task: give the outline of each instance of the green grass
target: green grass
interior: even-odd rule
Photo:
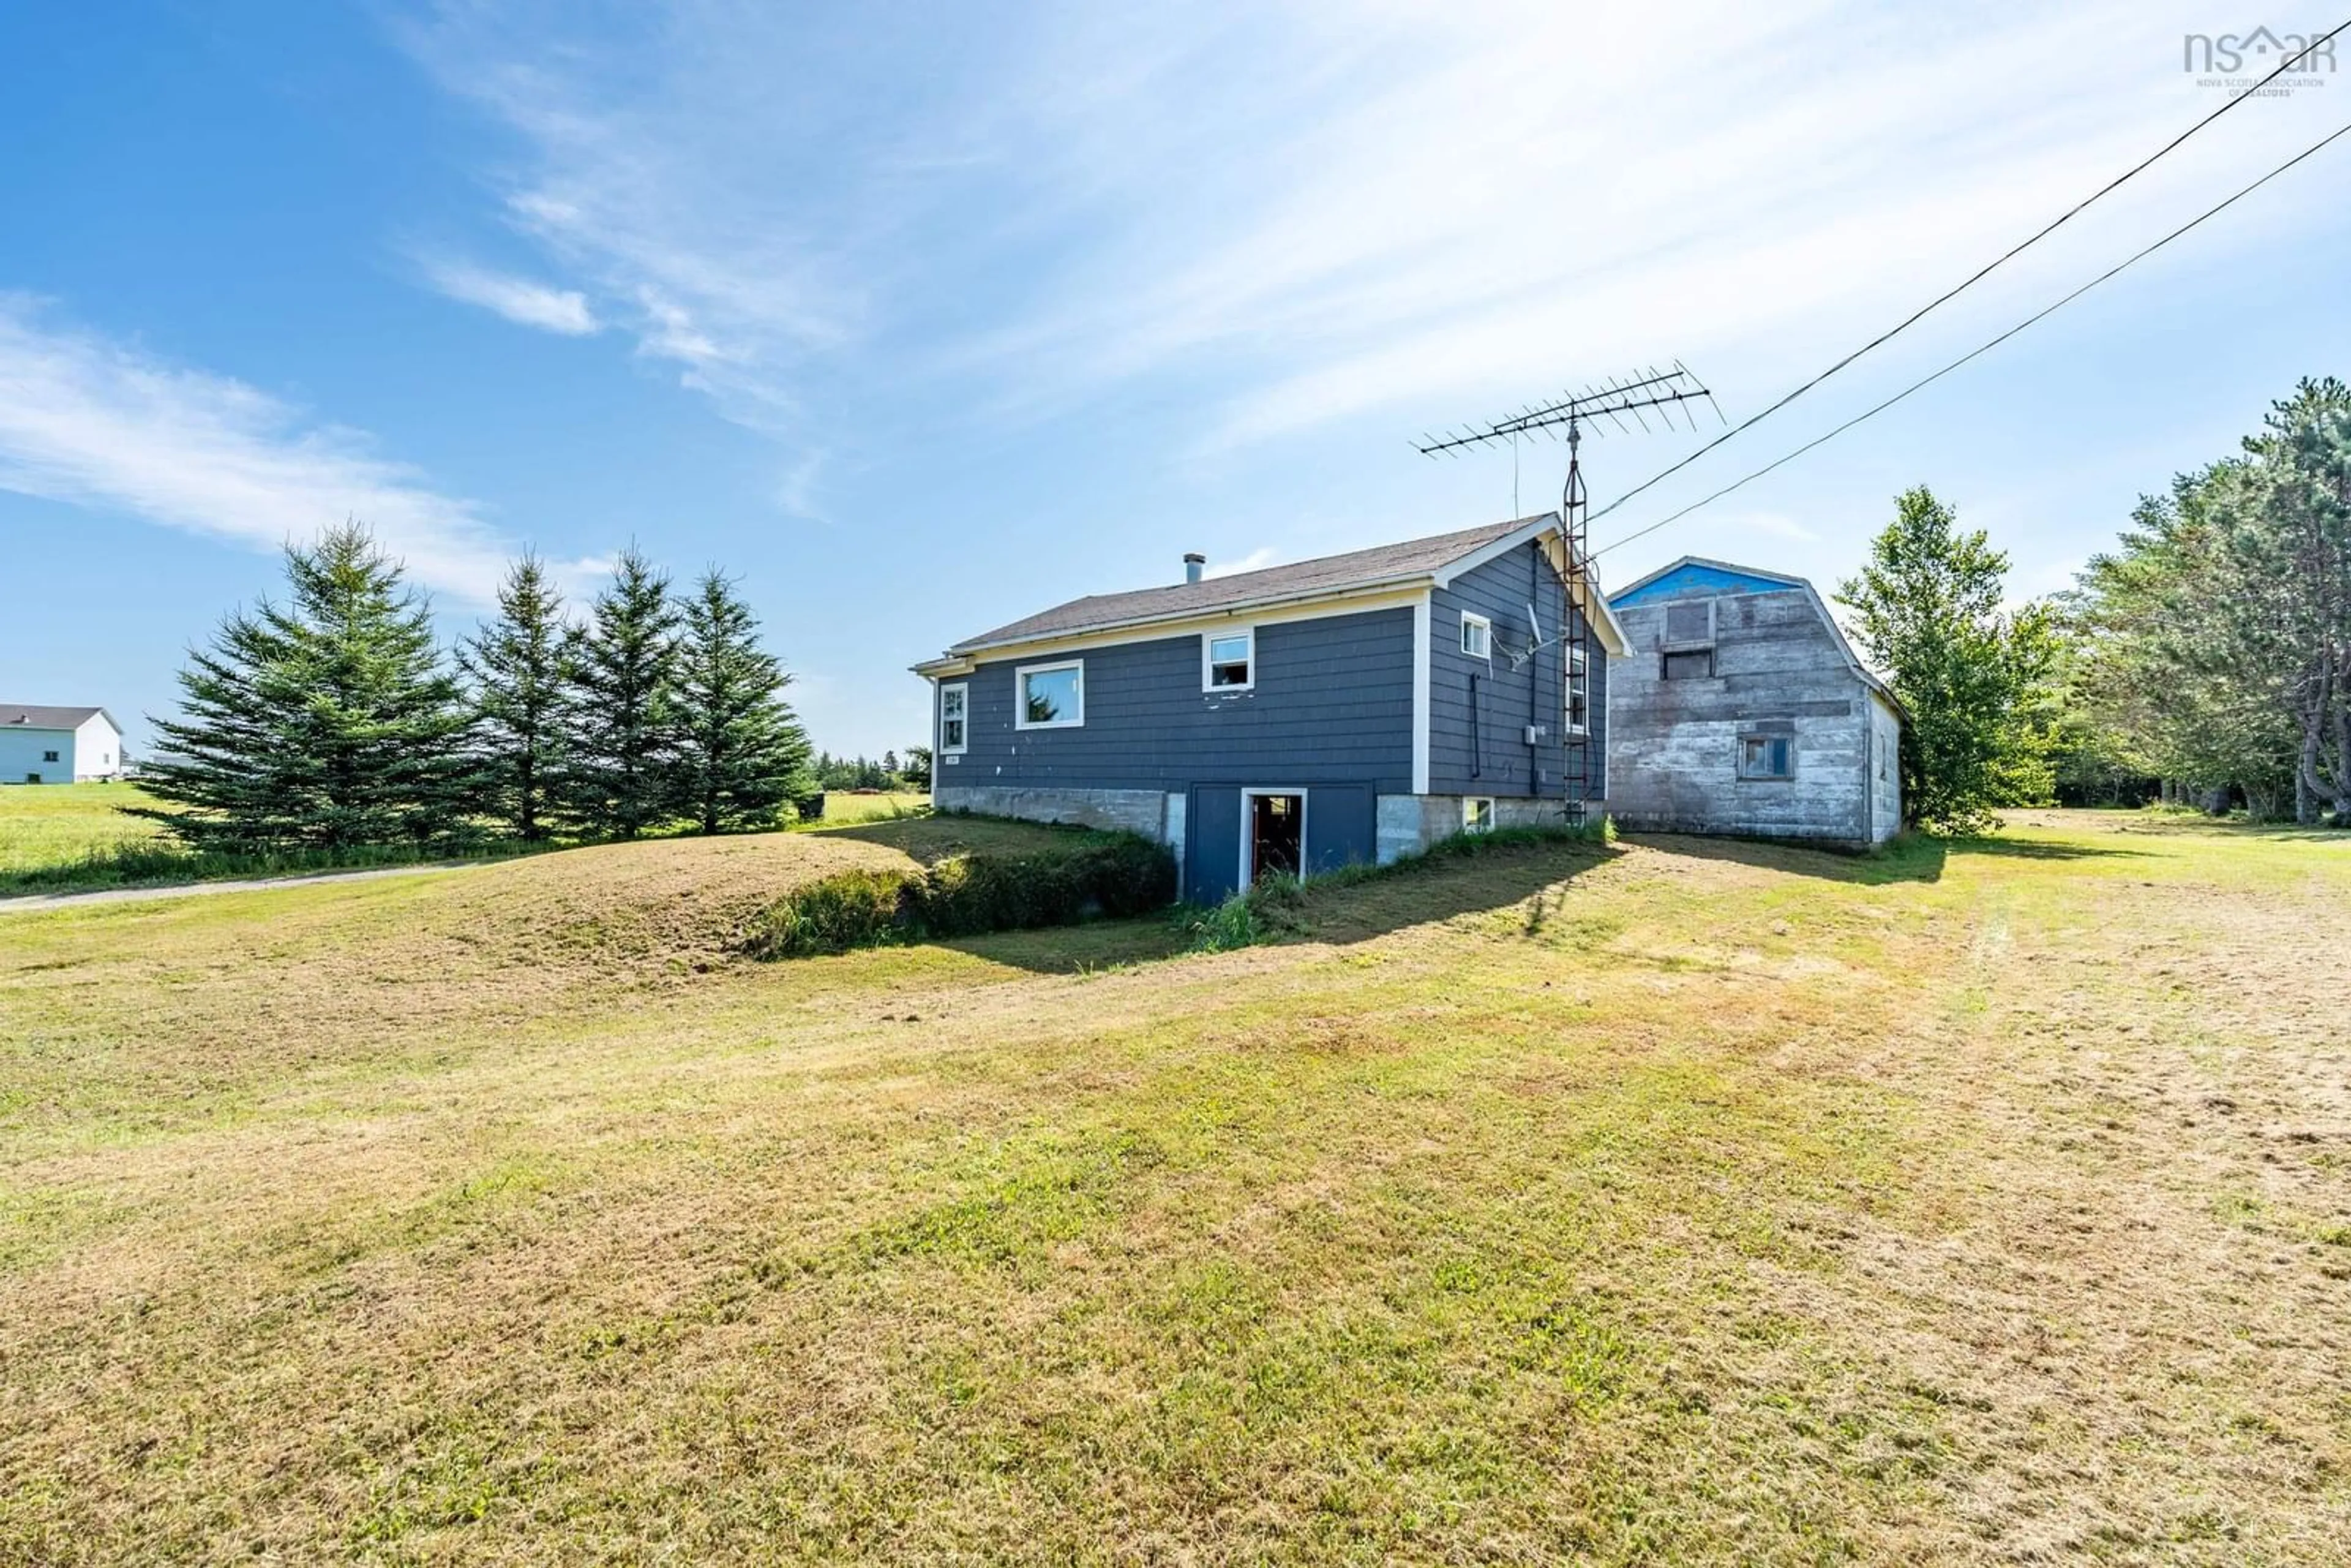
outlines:
[[[158,804],[133,783],[94,783],[87,784],[0,787],[0,886],[15,876],[70,865],[124,846],[144,846],[162,835],[161,824],[124,814],[120,808]]]
[[[1911,844],[1868,860],[1727,842],[1512,843],[1304,891],[1278,945],[1190,956],[1167,921],[1113,923],[759,966],[726,958],[726,934],[782,882],[1040,831],[952,817],[577,852],[448,874],[0,917],[0,1561],[1011,1561],[2334,1563],[2351,1520],[2351,1247],[2342,1028],[2351,979],[2314,942],[2351,897],[2351,842],[2049,814],[1995,841]]]

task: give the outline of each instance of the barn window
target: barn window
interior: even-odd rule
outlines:
[[[1494,824],[1494,803],[1492,798],[1465,797],[1462,802],[1462,827],[1464,832],[1479,833],[1490,831]]]
[[[1563,734],[1581,737],[1589,731],[1589,674],[1585,653],[1583,649],[1571,647],[1567,652],[1564,685]]]
[[[940,749],[943,755],[960,755],[966,752],[967,745],[967,685],[958,683],[939,687],[940,709]]]
[[[1783,780],[1792,779],[1793,771],[1793,739],[1790,735],[1743,735],[1739,738],[1738,776],[1741,780]]]
[[[1070,661],[1048,664],[1023,666],[1017,668],[1018,699],[1016,727],[1022,729],[1081,727],[1083,723],[1082,661]]]
[[[1472,658],[1489,659],[1491,652],[1491,627],[1489,618],[1464,612],[1461,618],[1460,651]]]
[[[1253,628],[1234,633],[1204,635],[1203,660],[1203,689],[1208,691],[1236,691],[1252,688],[1254,673],[1254,640]]]
[[[1714,651],[1710,648],[1669,651],[1663,654],[1661,678],[1667,681],[1712,678],[1714,672]]]

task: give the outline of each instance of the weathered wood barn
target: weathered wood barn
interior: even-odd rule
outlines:
[[[1799,839],[1858,849],[1882,842],[1899,830],[1902,815],[1898,748],[1904,714],[1890,691],[1861,664],[1810,582],[1801,578],[1687,556],[1609,597],[1631,651],[1614,662],[1609,686],[1608,801],[1612,813],[1626,829]]]

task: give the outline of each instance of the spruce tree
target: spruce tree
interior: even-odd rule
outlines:
[[[561,793],[565,814],[583,833],[630,840],[668,820],[676,790],[674,700],[678,611],[669,597],[667,582],[633,547],[620,557],[612,583],[595,599],[589,625],[578,641],[566,702]]]
[[[526,841],[545,839],[561,769],[563,708],[574,653],[572,634],[563,621],[561,598],[536,555],[528,553],[512,566],[498,593],[498,617],[457,650],[479,717],[477,755],[482,809]]]
[[[680,807],[705,834],[774,826],[785,803],[811,793],[810,749],[802,728],[782,695],[791,679],[773,655],[758,646],[757,620],[726,577],[715,570],[704,575],[685,609],[678,653],[675,702],[679,743],[677,778]]]
[[[286,550],[290,601],[226,618],[207,651],[193,651],[180,678],[184,695],[181,717],[154,720],[163,748],[142,779],[151,792],[185,810],[151,813],[193,846],[243,851],[345,848],[451,840],[466,832],[468,772],[464,753],[470,716],[434,641],[426,601],[402,586],[401,567],[382,555],[364,528],[354,523],[328,530],[312,548]]]

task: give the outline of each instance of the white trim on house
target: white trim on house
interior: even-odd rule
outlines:
[[[938,737],[938,755],[958,757],[967,754],[970,729],[968,686],[967,682],[937,683]],[[950,719],[946,710],[946,696],[949,692],[956,693],[958,699],[958,710],[953,720],[961,726],[961,738],[957,744],[948,745],[946,727]]]
[[[1242,605],[1165,622],[1137,622],[1128,630],[1097,630],[1021,640],[935,659],[913,666],[914,673],[935,679],[971,674],[981,664],[1024,656],[1036,657],[1186,636],[1212,628],[1243,625],[1258,628],[1426,604],[1426,588],[1398,589],[1391,586],[1344,597],[1324,596],[1324,601],[1301,603],[1271,611]]]
[[[1222,695],[1253,691],[1258,669],[1255,647],[1254,623],[1224,630],[1208,629],[1200,632],[1202,691],[1208,695]],[[1214,643],[1235,639],[1244,640],[1248,650],[1243,659],[1248,677],[1241,682],[1218,685],[1213,678],[1217,663],[1231,663],[1235,661],[1217,661],[1212,655]]]
[[[1254,798],[1289,796],[1297,798],[1300,807],[1298,873],[1301,882],[1307,873],[1309,792],[1304,787],[1242,787],[1237,888],[1244,893],[1253,885],[1251,860],[1254,844],[1251,801]]]
[[[1561,576],[1572,604],[1583,613],[1613,657],[1631,653],[1629,639],[1606,599],[1590,580],[1590,558],[1588,552],[1581,565],[1582,573],[1560,570],[1560,560],[1553,560],[1554,570]],[[1532,517],[1519,528],[1443,566],[1431,575],[1435,587],[1448,589],[1456,579],[1520,547],[1559,533],[1562,522],[1556,511]]]
[[[1083,727],[1085,705],[1083,659],[1070,659],[1016,666],[1015,672],[1014,709],[1015,729],[1019,730],[1038,730]],[[1076,716],[1032,722],[1028,716],[1027,682],[1029,675],[1057,672],[1063,670],[1076,671]]]
[[[1431,620],[1431,595],[1423,592],[1414,602],[1411,757],[1411,789],[1416,795],[1428,793],[1432,755],[1431,727],[1432,632]]]
[[[1566,737],[1589,737],[1591,716],[1589,656],[1582,648],[1572,646],[1564,650],[1562,661],[1562,734]],[[1583,698],[1583,721],[1578,724],[1574,717],[1579,689]]]
[[[1461,653],[1468,657],[1483,660],[1490,664],[1492,651],[1492,623],[1489,617],[1466,610],[1460,612],[1459,642]],[[1474,639],[1471,634],[1474,628],[1478,633]],[[1472,647],[1473,642],[1479,645]]]

